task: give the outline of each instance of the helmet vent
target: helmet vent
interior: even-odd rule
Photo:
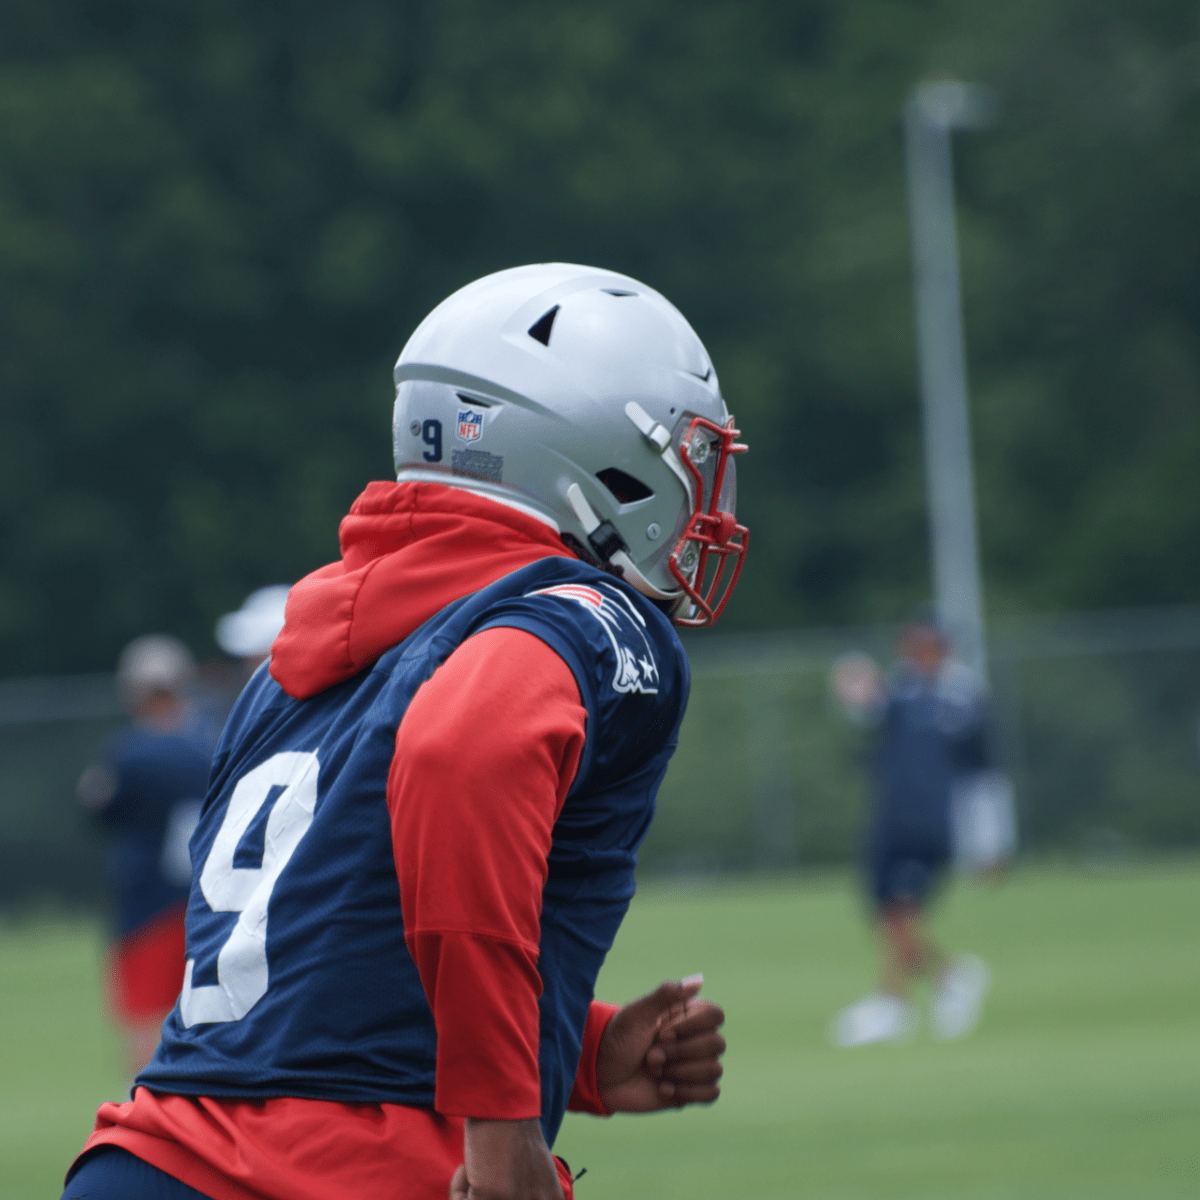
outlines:
[[[629,290],[617,289],[600,289],[605,293],[618,298],[632,296],[636,296],[638,293]]]
[[[654,492],[641,481],[614,466],[597,472],[596,476],[620,504],[624,505],[652,497]]]
[[[493,406],[488,402],[478,398],[469,396],[462,393],[456,393],[457,399],[463,403],[472,406],[486,409]]]
[[[559,306],[555,305],[542,316],[528,331],[529,336],[548,347],[552,329],[556,315],[559,310]]]

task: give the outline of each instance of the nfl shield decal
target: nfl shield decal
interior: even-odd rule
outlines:
[[[462,440],[469,442],[477,441],[481,436],[483,425],[483,413],[479,411],[461,410],[457,414],[457,436]]]

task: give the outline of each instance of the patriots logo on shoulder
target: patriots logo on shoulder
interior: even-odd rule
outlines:
[[[468,442],[479,440],[482,434],[483,422],[483,413],[470,410],[460,410],[457,414],[457,436],[462,440]]]
[[[617,665],[612,684],[614,691],[625,693],[658,694],[659,672],[650,641],[645,632],[645,620],[628,598],[617,588],[602,583],[595,587],[581,584],[562,584],[530,592],[528,596],[549,595],[575,602],[591,613],[604,629],[616,657]],[[634,646],[629,645],[631,631],[638,635]]]

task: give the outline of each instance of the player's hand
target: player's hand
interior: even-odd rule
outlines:
[[[449,1192],[450,1200],[563,1200],[557,1168],[544,1139],[540,1122],[537,1118],[522,1120],[488,1120],[468,1118],[465,1123],[464,1162],[457,1169],[451,1181]]]
[[[655,991],[623,1007],[612,1017],[601,1040],[597,1065],[597,1078],[601,1100],[609,1112],[647,1112],[696,1103],[712,1103],[719,1094],[718,1081],[724,1071],[719,1060],[727,1045],[718,1030],[726,1018],[721,1007],[707,1000],[696,999],[703,981],[699,975],[685,980],[663,982]]]

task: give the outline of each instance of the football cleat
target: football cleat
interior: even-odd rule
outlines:
[[[944,973],[932,997],[930,1017],[932,1030],[935,1036],[944,1041],[964,1036],[976,1027],[981,1017],[983,1003],[991,981],[990,969],[979,957],[967,954],[954,957]]]
[[[837,1014],[830,1026],[829,1039],[837,1047],[852,1047],[882,1042],[901,1042],[911,1036],[917,1026],[917,1015],[912,1005],[899,997],[884,993],[870,994]]]

